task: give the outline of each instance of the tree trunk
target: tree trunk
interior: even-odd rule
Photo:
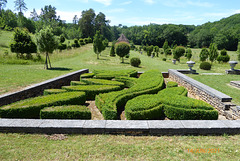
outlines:
[[[48,59],[47,61],[48,57],[48,53],[46,53],[46,54],[45,67],[43,68],[48,69]]]
[[[50,67],[51,68],[52,68],[51,65],[49,54],[46,55],[48,55],[48,59]]]
[[[97,54],[97,59],[99,59],[99,54]]]

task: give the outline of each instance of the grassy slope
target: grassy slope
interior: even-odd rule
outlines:
[[[151,136],[140,136],[136,137],[132,136],[114,135],[75,135],[67,136],[67,139],[63,140],[48,140],[49,136],[44,135],[12,134],[0,134],[0,160],[227,160],[238,160],[240,156],[239,149],[239,145],[240,135],[230,136],[163,136],[159,137]],[[205,149],[207,153],[197,153],[196,149]],[[208,153],[210,149],[218,150],[213,153]],[[194,149],[195,153],[188,152],[188,149]]]

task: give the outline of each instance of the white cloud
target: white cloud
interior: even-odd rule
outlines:
[[[132,1],[127,1],[120,4],[121,5],[128,5],[132,3]]]
[[[167,0],[161,0],[162,4],[169,7],[185,7],[190,6],[203,7],[208,8],[214,6],[214,4],[213,3],[205,2],[198,0],[195,1],[191,0],[183,0],[185,1],[181,0],[182,1],[178,0],[171,0],[165,1]]]
[[[145,3],[152,4],[156,2],[153,0],[144,0]]]
[[[194,1],[189,0],[185,3],[192,6],[203,7],[211,7],[215,5],[213,4],[208,2]]]
[[[79,16],[77,17],[80,18],[82,11],[61,11],[57,10],[56,13],[57,11],[57,17],[59,15],[61,19],[62,20],[66,20],[67,23],[72,23],[72,21],[75,15]]]
[[[219,18],[228,17],[235,14],[240,13],[240,10],[227,10],[224,12],[218,12],[204,13],[203,16],[208,17],[212,17]]]
[[[111,5],[112,1],[113,0],[94,0],[94,1],[104,4],[106,6],[107,6]]]

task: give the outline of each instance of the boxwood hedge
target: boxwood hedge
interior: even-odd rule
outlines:
[[[168,81],[170,82],[167,82],[166,88],[177,87],[178,87],[178,83],[172,81]]]
[[[17,102],[4,106],[3,105],[0,109],[0,117],[5,118],[39,118],[40,116],[40,110],[46,107],[52,106],[71,105],[78,105],[85,104],[86,98],[86,96],[84,92],[67,92],[65,93],[55,94],[43,96],[36,97],[27,99]]]
[[[62,89],[45,89],[43,93],[43,95],[46,95],[55,94],[67,92],[66,90]]]
[[[62,89],[64,89],[68,91],[81,91],[86,93],[86,99],[91,99],[91,100],[95,99],[95,96],[101,93],[107,93],[109,92],[121,90],[121,87],[120,86],[104,85],[82,85],[80,86],[63,86]]]
[[[165,115],[170,119],[177,120],[214,120],[218,119],[218,112],[212,106],[205,102],[191,98],[186,97],[186,93],[183,87],[174,87],[172,88],[167,88],[161,91],[155,95],[145,95],[139,96],[127,102],[125,109],[125,114],[127,119],[159,119]],[[154,111],[145,118],[144,114],[149,110]],[[159,109],[161,105],[162,111]]]
[[[87,83],[80,81],[71,81],[70,85],[72,86],[81,85],[87,85]]]
[[[129,88],[135,85],[136,83],[137,78],[131,77],[116,77],[115,80],[121,82],[122,82],[126,85],[125,86]]]
[[[127,101],[133,98],[143,94],[154,94],[156,93],[163,88],[164,88],[164,80],[162,74],[157,70],[150,70],[141,75],[139,79],[136,80],[135,85],[128,89],[115,92],[105,93],[107,94],[101,94],[97,96],[96,97],[95,103],[102,113],[105,119],[117,119],[118,117],[118,113],[123,110],[125,105]]]
[[[110,80],[98,79],[82,79],[81,81],[87,84],[92,85],[107,85],[120,86],[122,88],[124,87],[124,83],[122,82]]]
[[[72,105],[70,106],[57,106],[49,107],[45,108],[40,111],[40,118],[43,119],[91,119],[91,111],[86,106]]]
[[[96,78],[101,79],[108,79],[110,80],[116,77],[124,76],[129,77],[137,77],[137,71],[135,70],[123,70],[117,71],[101,70],[94,70],[93,73],[94,73]]]
[[[81,75],[80,76],[80,80],[86,78],[93,78],[94,77],[94,73],[85,73]]]

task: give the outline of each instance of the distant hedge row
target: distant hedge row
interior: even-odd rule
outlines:
[[[110,80],[117,77],[124,77],[122,76],[129,77],[137,77],[138,72],[135,70],[123,70],[117,71],[101,70],[94,70],[93,72],[96,78],[101,79],[108,79]]]
[[[186,97],[187,93],[186,89],[182,87],[174,87],[172,88],[167,88],[161,91],[155,95],[145,95],[139,96],[127,102],[125,108],[125,112],[126,118],[130,120],[139,119],[161,119],[165,117],[165,116],[173,120],[218,120],[218,111],[213,107],[207,103],[202,101],[191,98]],[[146,117],[143,116],[146,115]]]
[[[120,111],[124,109],[124,107],[128,100],[143,94],[154,94],[158,92],[160,90],[164,88],[165,84],[164,85],[164,80],[162,74],[157,70],[150,70],[141,75],[129,89],[113,92],[108,93],[100,94],[96,96],[95,103],[102,113],[105,119],[117,119],[118,115],[118,111]]]

